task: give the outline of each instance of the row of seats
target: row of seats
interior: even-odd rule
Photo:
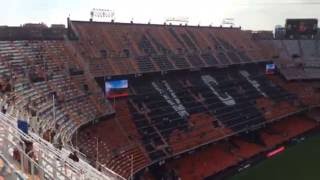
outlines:
[[[282,43],[289,56],[290,57],[295,56],[299,56],[303,58],[303,59],[307,61],[309,60],[313,60],[317,58],[319,58],[319,42],[314,40],[283,40]]]
[[[275,76],[269,76],[268,78],[273,82],[279,86],[283,87],[286,91],[290,92],[296,95],[299,100],[302,104],[302,106],[315,106],[319,104],[320,100],[320,95],[318,92],[318,85],[317,81],[311,82],[301,82],[291,81],[289,82],[279,77]]]
[[[311,66],[313,67],[300,67],[284,67],[280,70],[287,80],[315,80],[320,78],[320,70],[318,66],[320,66],[320,64],[315,64]]]
[[[246,33],[236,28],[224,29],[226,28],[208,28],[157,26],[104,23],[85,22],[71,21],[73,30],[77,34],[79,39],[74,45],[80,50],[90,66],[91,71],[95,76],[108,75],[121,75],[145,73],[149,72],[164,71],[175,69],[186,69],[245,63],[256,61],[264,60],[261,54],[257,56],[259,49]],[[122,65],[125,66],[132,66],[131,71],[124,71],[128,68],[120,65],[116,65],[120,60],[128,62]]]
[[[168,163],[170,168],[174,170],[179,178],[186,180],[197,180],[204,179],[208,176],[215,174],[231,166],[235,165],[241,161],[230,152],[225,144],[216,144],[188,155],[184,156],[181,158],[174,161]]]
[[[152,160],[156,160],[171,154],[175,154],[198,145],[224,136],[232,132],[237,132],[251,127],[264,122],[267,120],[272,120],[282,115],[292,113],[298,111],[296,106],[289,106],[293,101],[298,100],[294,94],[288,92],[280,86],[271,82],[263,73],[263,68],[255,65],[238,68],[232,68],[220,70],[213,72],[195,72],[181,76],[145,79],[130,80],[131,95],[129,98],[129,103],[133,115],[133,119],[141,136],[142,141]],[[268,100],[272,105],[260,101],[261,98]]]
[[[87,83],[83,72],[73,59],[72,55],[68,51],[65,46],[63,41],[1,41],[0,44],[1,73],[1,78],[7,79],[11,86],[10,99],[11,103],[24,110],[37,119],[36,126],[32,127],[34,131],[43,134],[49,129],[55,131],[55,134],[59,134],[63,138],[69,139],[71,134],[81,125],[85,123],[105,115],[107,111],[107,107],[104,102],[96,99],[97,95],[92,93],[90,83]],[[103,96],[99,95],[101,100]]]
[[[179,72],[158,76],[145,76],[129,79],[129,96],[115,99],[113,107],[116,111],[115,116],[79,132],[78,143],[74,137],[73,141],[94,163],[97,159],[100,163],[127,177],[130,175],[129,157],[134,157],[134,173],[149,164],[213,141],[217,141],[222,138],[240,131],[256,129],[256,125],[267,122],[271,122],[278,118],[298,112],[301,108],[318,104],[319,100],[319,95],[311,85],[300,82],[286,82],[277,74],[266,76],[264,70],[265,64],[248,64],[244,66],[240,66],[191,72]],[[244,159],[255,153],[245,149],[235,152]],[[98,158],[94,157],[99,146],[103,152]],[[87,132],[95,132],[93,136],[85,141],[79,140],[88,138]],[[252,147],[241,141],[234,141],[235,146],[238,144]],[[93,137],[98,137],[99,143],[93,143],[97,140]]]
[[[320,77],[319,70],[320,64],[317,60],[320,58],[319,47],[319,41],[315,40],[261,40],[259,42],[260,46],[264,48],[267,55],[271,58],[276,59],[275,64],[276,62],[278,68],[285,78],[288,80],[319,79]]]
[[[283,120],[270,125],[263,129],[257,131],[257,136],[262,140],[262,144],[253,141],[249,138],[245,136],[241,136],[233,137],[226,141],[217,143],[201,149],[195,152],[187,154],[181,157],[170,161],[168,166],[167,171],[174,170],[176,176],[180,177],[182,179],[203,179],[207,178],[209,179],[214,178],[220,172],[232,166],[239,165],[244,161],[262,152],[264,152],[309,130],[316,127],[317,123],[313,120],[309,119],[304,116],[292,116],[294,117],[289,117]]]
[[[116,116],[109,119],[90,126],[90,128],[80,130],[78,134],[73,137],[73,144],[77,146],[81,152],[85,154],[92,162],[95,165],[99,168],[100,164],[111,169],[126,178],[131,175],[131,171],[135,172],[150,164],[150,160],[144,149],[137,140],[141,138],[133,122],[127,100],[121,99],[115,103],[114,108],[116,111]]]

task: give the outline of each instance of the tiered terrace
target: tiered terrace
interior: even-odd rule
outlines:
[[[315,121],[302,116],[293,116],[272,124],[263,129],[258,131],[258,135],[262,142],[262,144],[258,144],[257,142],[252,142],[248,139],[240,136],[236,137],[233,137],[227,141],[217,143],[204,148],[194,153],[183,156],[181,158],[172,160],[168,164],[169,169],[174,169],[178,177],[182,179],[186,179],[199,180],[208,177],[212,177],[230,167],[238,165],[242,162],[260,153],[264,154],[273,148],[311,129],[315,128],[318,125]]]
[[[287,80],[315,79],[320,79],[320,69],[319,71],[320,63],[317,61],[320,59],[319,44],[319,40],[261,40],[262,46],[260,47],[267,47],[264,49],[269,49],[269,58],[274,58],[281,72]]]
[[[42,135],[46,135],[47,140],[57,140],[59,136],[63,142],[67,142],[70,138],[72,134],[79,126],[112,112],[108,110],[107,102],[96,99],[103,99],[102,92],[99,94],[94,93],[92,83],[87,81],[84,72],[78,65],[74,63],[73,56],[66,48],[63,41],[0,41],[0,57],[1,79],[10,84],[10,92],[7,97],[9,103],[13,104],[17,107],[35,122],[30,122],[33,126],[33,130]]]
[[[110,149],[105,151],[107,155],[102,155],[97,159],[106,159],[99,161],[127,178],[130,174],[131,167],[135,173],[145,166],[189,151],[201,146],[244,132],[250,132],[262,127],[267,123],[271,123],[319,104],[318,93],[315,88],[317,83],[289,82],[282,79],[279,74],[265,75],[264,70],[265,64],[257,65],[251,63],[244,66],[235,66],[227,68],[189,72],[177,72],[173,74],[144,76],[129,79],[129,96],[114,100],[114,105],[116,112],[115,116],[98,125],[101,130],[94,130],[103,140]],[[233,143],[243,145],[244,150],[240,149],[231,153],[237,153],[243,160],[261,150],[257,146],[254,151],[245,150],[255,146],[237,140]],[[82,142],[81,148],[91,149],[90,154],[94,154],[100,143],[93,143],[93,138],[89,142]],[[120,156],[126,165],[117,167],[117,162],[111,160]],[[135,157],[134,166],[129,166],[131,154]],[[106,132],[107,128],[113,136],[108,136]],[[86,136],[81,130],[80,137]],[[85,132],[91,131],[90,126]],[[120,136],[122,140],[117,140]]]
[[[96,77],[147,73],[173,70],[190,69],[197,69],[216,66],[225,66],[233,64],[238,64],[262,61],[266,60],[258,46],[252,41],[248,32],[243,31],[239,28],[198,27],[194,26],[153,25],[114,23],[91,22],[69,21],[69,28],[77,37],[78,41],[73,44],[80,50],[85,59],[86,63],[90,68],[91,73]]]

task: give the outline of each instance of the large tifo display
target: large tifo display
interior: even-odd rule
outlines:
[[[114,98],[119,97],[128,96],[128,80],[110,80],[105,82],[105,93],[108,98]]]

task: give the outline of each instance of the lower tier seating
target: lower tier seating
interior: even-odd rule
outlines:
[[[262,139],[265,143],[265,145],[257,144],[239,136],[240,137],[233,137],[228,141],[219,142],[201,149],[192,153],[186,154],[179,158],[171,160],[168,164],[167,170],[173,170],[178,177],[182,179],[199,180],[209,177],[213,178],[218,173],[228,168],[236,165],[240,165],[239,163],[258,154],[269,150],[269,149],[316,127],[317,123],[313,120],[308,119],[304,116],[293,116],[270,125],[259,131]]]
[[[153,162],[157,162],[209,143],[218,141],[228,136],[254,131],[270,123],[298,112],[308,106],[316,104],[316,100],[312,101],[309,96],[317,97],[318,93],[312,90],[312,86],[301,86],[304,83],[298,82],[293,83],[282,80],[280,74],[266,75],[264,71],[265,65],[249,64],[245,66],[236,66],[218,69],[205,69],[201,71],[168,73],[163,75],[153,75],[129,79],[129,96],[112,100],[117,113],[113,116],[93,127],[99,127],[98,130],[92,127],[87,127],[85,131],[93,131],[98,133],[101,139],[109,149],[110,153],[105,155],[105,160],[100,162],[127,176],[128,167],[111,160],[121,157],[137,156],[134,172],[139,171],[143,167]],[[261,145],[253,145],[242,139],[231,141],[232,146],[223,147],[221,151],[223,157],[224,149],[228,149],[226,153],[236,157],[234,160],[230,161],[231,165],[251,156],[261,150]],[[212,172],[223,170],[225,166],[217,166],[216,170]],[[298,83],[301,87],[295,89]],[[109,132],[113,136],[108,136]],[[85,146],[83,143],[80,147]]]

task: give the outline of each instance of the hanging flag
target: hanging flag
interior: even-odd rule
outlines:
[[[17,121],[18,125],[18,129],[19,129],[26,134],[28,134],[28,126],[29,128],[28,122],[21,120],[19,120]]]
[[[275,72],[276,67],[275,64],[266,64],[266,74],[274,74]]]

